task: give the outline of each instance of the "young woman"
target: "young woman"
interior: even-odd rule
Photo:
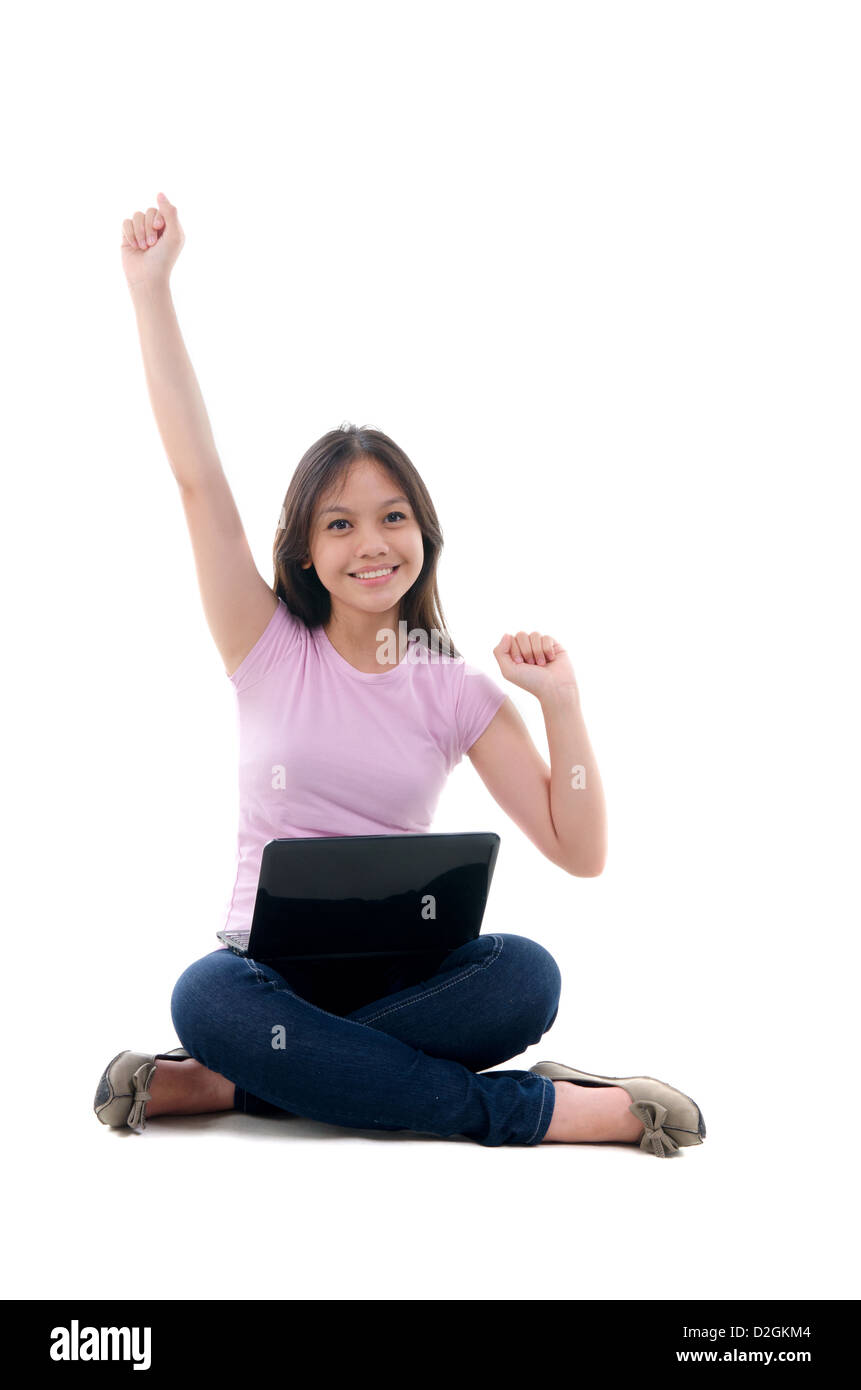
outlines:
[[[185,240],[175,208],[161,193],[158,205],[123,222],[122,261],[135,309],[152,405],[187,518],[206,619],[238,698],[240,733],[240,818],[236,879],[226,926],[249,927],[263,847],[269,839],[291,836],[427,833],[443,783],[464,753],[502,808],[549,860],[575,876],[595,876],[604,868],[607,823],[600,778],[583,721],[573,668],[561,644],[542,632],[504,634],[494,653],[504,678],[541,701],[552,767],[543,761],[513,703],[497,683],[461,659],[445,629],[435,578],[443,537],[429,493],[406,454],[384,433],[344,426],[323,436],[303,456],[287,490],[274,549],[275,584],[270,588],[257,570],[217,454],[206,410],[175,316],[168,279]],[[486,933],[447,955],[433,976],[333,974],[322,985],[291,970],[290,977],[220,946],[186,969],[173,989],[172,1017],[183,1047],[161,1054],[119,1053],[99,1081],[94,1108],[102,1123],[142,1130],[146,1117],[235,1109],[252,1114],[299,1115],[341,1126],[467,1137],[482,1145],[617,1141],[663,1156],[706,1137],[702,1115],[692,1099],[653,1077],[610,1078],[545,1061],[528,1070],[489,1070],[537,1042],[556,1019],[562,977],[548,950],[522,935]],[[288,1041],[273,1049],[275,1028]]]

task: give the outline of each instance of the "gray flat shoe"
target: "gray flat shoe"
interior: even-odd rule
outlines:
[[[103,1073],[98,1085],[94,1101],[94,1110],[98,1120],[111,1127],[129,1126],[134,1132],[141,1133],[144,1128],[146,1103],[151,1097],[148,1087],[161,1059],[180,1060],[191,1057],[186,1050],[180,1047],[161,1054],[143,1054],[126,1050],[114,1057]]]
[[[639,1147],[660,1157],[665,1157],[682,1147],[701,1143],[706,1136],[706,1126],[701,1112],[696,1102],[676,1089],[651,1077],[616,1078],[587,1073],[550,1061],[538,1063],[528,1070],[554,1080],[564,1080],[584,1085],[621,1087],[631,1096],[633,1102],[628,1108],[644,1125],[644,1132]]]

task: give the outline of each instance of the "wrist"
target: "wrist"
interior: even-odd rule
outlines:
[[[579,690],[576,684],[566,685],[568,684],[549,688],[539,696],[539,701],[543,709],[548,710],[580,708],[580,697]]]
[[[168,297],[170,293],[170,286],[169,277],[154,279],[147,279],[135,282],[129,281],[128,287],[133,300],[145,301]]]

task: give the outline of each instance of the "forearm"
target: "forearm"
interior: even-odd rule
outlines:
[[[141,284],[131,289],[150,399],[157,424],[172,471],[181,486],[198,485],[215,469],[221,469],[209,419],[198,382],[182,337],[168,282],[153,285]]]
[[[594,876],[603,870],[607,852],[607,823],[605,799],[599,771],[582,716],[577,688],[565,688],[541,700],[551,762],[550,799],[551,817],[563,855],[572,872],[581,876]]]

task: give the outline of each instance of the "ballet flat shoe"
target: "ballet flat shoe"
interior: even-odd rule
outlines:
[[[706,1126],[697,1102],[678,1090],[651,1077],[636,1077],[616,1078],[587,1073],[559,1063],[547,1061],[538,1063],[528,1070],[554,1080],[564,1080],[584,1085],[621,1087],[631,1096],[632,1103],[628,1108],[644,1125],[644,1132],[640,1141],[640,1148],[664,1158],[683,1147],[702,1143],[706,1135]]]
[[[161,1054],[141,1054],[127,1049],[114,1057],[102,1074],[94,1097],[94,1110],[97,1117],[103,1124],[116,1128],[126,1125],[138,1134],[146,1127],[145,1118],[146,1104],[151,1098],[149,1086],[160,1059],[182,1060],[191,1056],[185,1049],[179,1047]]]

